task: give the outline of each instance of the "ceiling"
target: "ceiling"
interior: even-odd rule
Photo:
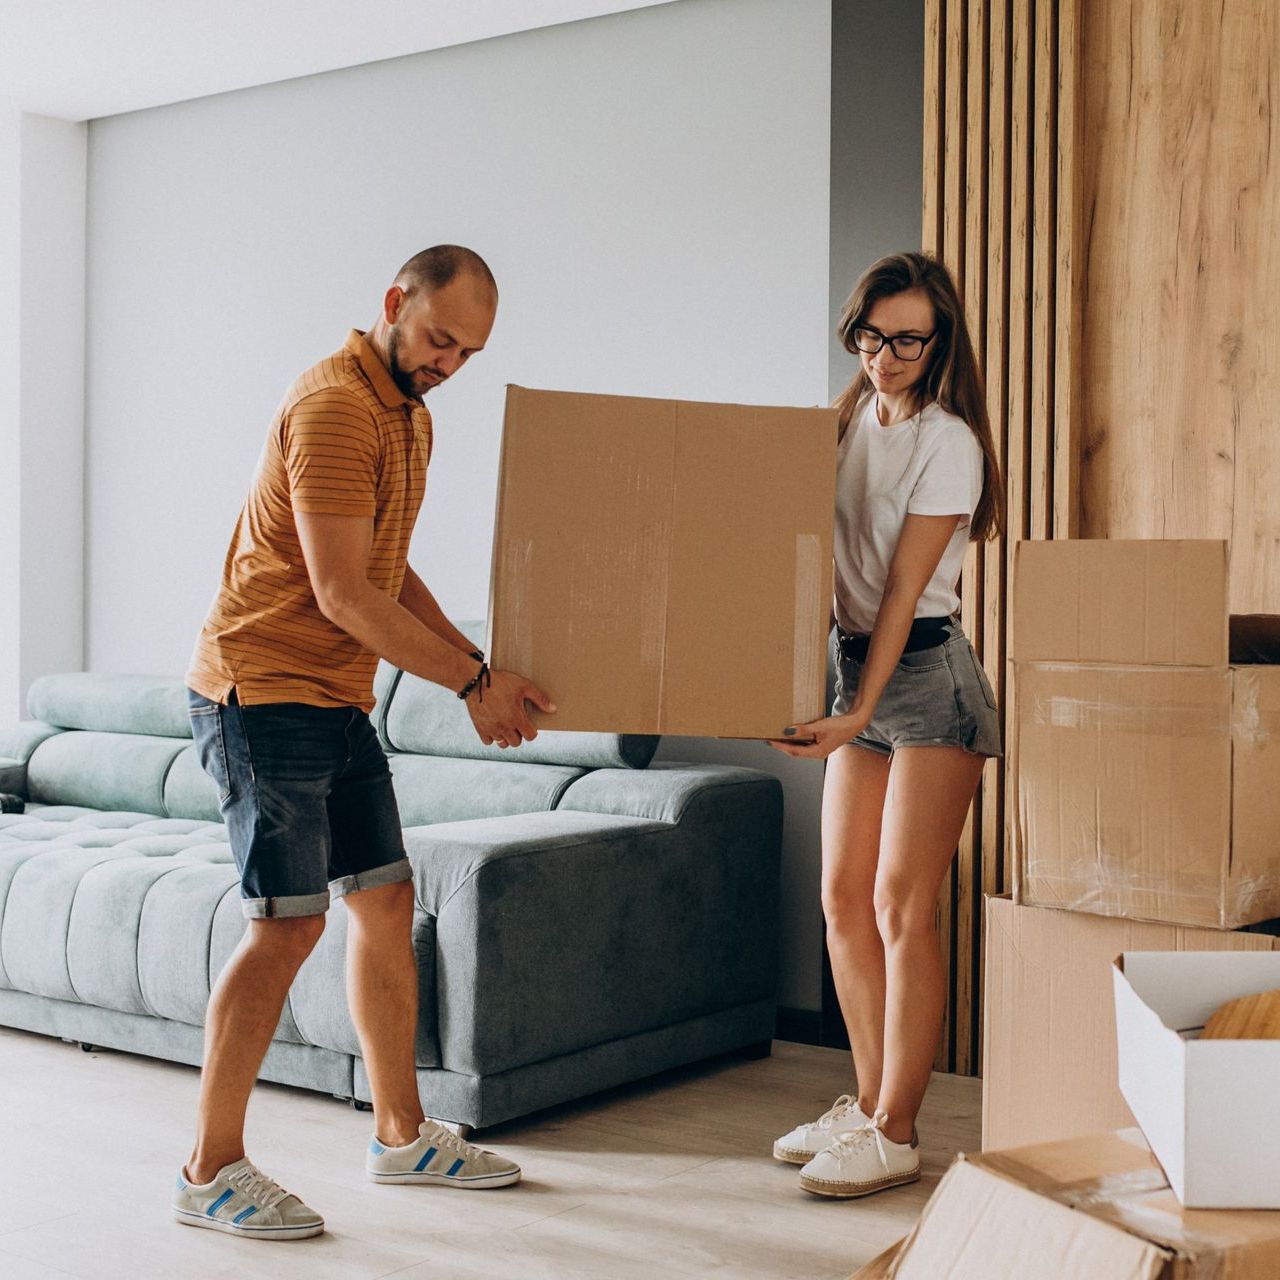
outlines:
[[[672,2],[661,0],[319,0],[55,0],[0,0],[0,98],[20,110],[72,120],[87,120],[546,26]]]

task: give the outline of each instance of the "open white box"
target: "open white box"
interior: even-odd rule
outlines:
[[[1280,988],[1280,952],[1128,952],[1116,959],[1113,970],[1120,1089],[1184,1207],[1280,1209],[1280,1040],[1200,1040],[1195,1037],[1212,1013],[1227,1000]]]

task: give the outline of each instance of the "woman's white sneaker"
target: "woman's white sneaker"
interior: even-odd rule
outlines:
[[[816,1195],[838,1198],[851,1198],[869,1195],[882,1190],[916,1181],[920,1175],[918,1136],[913,1131],[911,1143],[896,1143],[886,1138],[882,1128],[884,1117],[879,1116],[859,1129],[843,1133],[805,1165],[800,1174],[800,1187]]]
[[[292,1240],[318,1235],[324,1230],[324,1220],[320,1215],[259,1170],[246,1158],[223,1167],[209,1184],[191,1184],[182,1172],[178,1175],[173,1206],[176,1221],[187,1225],[217,1230],[251,1239]]]
[[[404,1147],[386,1147],[374,1136],[369,1145],[366,1166],[369,1178],[375,1182],[408,1184],[427,1183],[474,1189],[487,1189],[509,1185],[521,1180],[521,1170],[516,1164],[467,1142],[436,1122],[426,1119],[420,1127],[418,1140]]]
[[[773,1148],[773,1157],[781,1162],[804,1165],[828,1146],[839,1135],[862,1127],[870,1123],[870,1118],[859,1108],[856,1097],[846,1094],[838,1098],[833,1106],[817,1120],[800,1125],[776,1141]]]

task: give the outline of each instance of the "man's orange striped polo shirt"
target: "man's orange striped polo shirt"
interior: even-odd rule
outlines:
[[[361,332],[352,330],[342,349],[302,374],[290,388],[274,418],[224,564],[220,587],[202,628],[185,681],[196,693],[225,705],[233,688],[242,705],[291,702],[322,706],[354,706],[371,712],[377,656],[322,615],[307,573],[294,518],[295,512],[370,517],[375,523],[367,577],[375,587],[398,599],[404,579],[411,535],[421,505],[432,442],[431,418],[419,401],[400,392],[386,366]]]

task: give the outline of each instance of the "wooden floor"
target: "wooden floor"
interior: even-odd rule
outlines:
[[[250,1111],[250,1157],[326,1216],[328,1231],[316,1239],[290,1243],[248,1242],[176,1225],[167,1212],[172,1181],[187,1152],[198,1076],[194,1069],[109,1051],[89,1053],[61,1041],[0,1028],[0,1278],[13,1280],[72,1276],[95,1280],[251,1280],[364,1280],[395,1275],[398,1280],[678,1277],[843,1278],[907,1231],[954,1153],[978,1145],[980,1092],[977,1080],[937,1075],[920,1121],[924,1175],[919,1183],[858,1202],[820,1201],[799,1190],[796,1171],[769,1158],[771,1140],[793,1124],[817,1116],[848,1083],[846,1054],[780,1042],[767,1060],[721,1059],[486,1131],[480,1140],[523,1164],[525,1180],[511,1189],[478,1192],[369,1184],[362,1169],[371,1118],[324,1096],[278,1086],[259,1086]]]

